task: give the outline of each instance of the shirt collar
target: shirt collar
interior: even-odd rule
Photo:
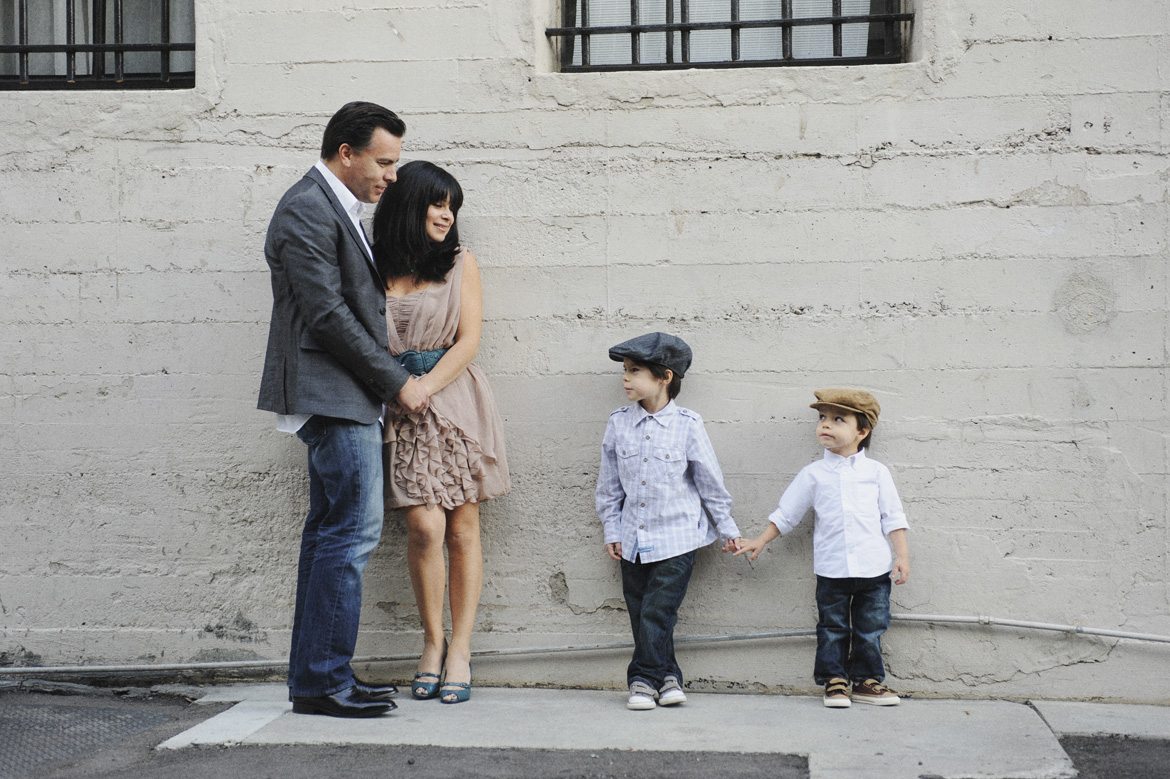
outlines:
[[[823,454],[823,459],[826,465],[835,471],[846,464],[854,470],[867,459],[865,453],[865,449],[859,449],[857,453],[847,458],[833,452],[828,449],[824,449]]]
[[[318,160],[314,167],[321,173],[338,199],[342,207],[355,222],[359,221],[365,210],[364,205],[349,189],[328,167],[323,160]]]
[[[635,425],[639,424],[648,418],[653,419],[664,427],[669,427],[672,421],[678,414],[678,407],[671,399],[666,406],[653,415],[649,414],[639,403],[634,404],[637,416],[635,420]]]

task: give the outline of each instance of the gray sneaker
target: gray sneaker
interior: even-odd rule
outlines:
[[[641,681],[635,681],[630,684],[627,708],[631,710],[648,710],[656,708],[655,696],[656,694],[652,687]]]
[[[681,704],[686,702],[687,698],[677,678],[673,676],[667,676],[658,694],[658,705],[663,706],[669,706]]]

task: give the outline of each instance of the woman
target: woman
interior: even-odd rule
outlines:
[[[479,522],[479,504],[510,492],[501,421],[484,375],[471,363],[479,344],[482,308],[480,278],[474,256],[459,244],[456,217],[464,196],[458,183],[448,172],[426,161],[405,163],[381,199],[374,218],[374,255],[387,289],[387,320],[390,350],[419,381],[430,398],[427,410],[412,414],[399,407],[387,407],[384,456],[388,507],[404,509],[408,530],[408,566],[424,632],[424,647],[412,685],[412,696],[422,699],[438,697],[444,704],[467,701],[471,691],[470,641],[481,591],[483,566]],[[443,624],[444,590],[448,580],[443,545],[447,548],[452,629],[450,644],[446,642]]]

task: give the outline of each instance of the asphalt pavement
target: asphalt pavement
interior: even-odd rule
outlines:
[[[470,702],[453,706],[399,695],[397,711],[375,719],[355,720],[293,714],[283,683],[235,684],[201,688],[163,687],[137,693],[51,696],[25,683],[0,689],[0,777],[137,779],[238,776],[293,778],[313,776],[380,777],[642,777],[765,776],[783,779],[1030,778],[1093,777],[1170,777],[1170,706],[1044,701],[906,699],[897,707],[824,708],[818,696],[689,693],[686,705],[641,712],[627,711],[621,692],[554,689],[475,688]]]

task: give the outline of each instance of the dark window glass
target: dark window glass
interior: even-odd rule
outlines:
[[[884,63],[905,61],[913,15],[910,0],[562,0],[563,26],[545,30],[557,47],[562,71],[568,71]]]
[[[0,0],[0,89],[133,88],[192,88],[195,75],[194,0]]]

